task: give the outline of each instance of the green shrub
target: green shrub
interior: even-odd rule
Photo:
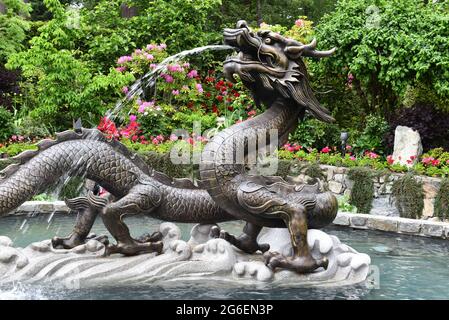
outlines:
[[[391,198],[394,202],[399,212],[401,217],[408,218],[417,219],[421,218],[424,205],[424,192],[422,186],[423,184],[415,179],[412,173],[408,173],[393,182]]]
[[[338,126],[334,124],[330,124],[324,123],[318,120],[309,118],[299,123],[299,124],[295,131],[289,136],[289,141],[298,143],[303,146],[308,147],[314,147],[319,149],[323,148],[327,146],[331,146],[340,145],[340,130]]]
[[[441,219],[441,220],[448,219],[449,217],[449,178],[446,178],[441,181],[441,184],[435,199],[434,208],[434,215]]]
[[[0,106],[0,141],[5,141],[14,133],[13,118],[13,114],[4,108]]]
[[[357,167],[355,168],[351,168],[348,173],[348,178],[354,182],[349,200],[349,203],[357,208],[357,212],[362,213],[370,213],[372,206],[372,202],[374,194],[373,171],[367,168],[363,167]]]

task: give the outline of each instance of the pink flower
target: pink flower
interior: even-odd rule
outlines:
[[[352,156],[351,156],[348,158],[352,161],[355,161],[356,159],[356,157]]]
[[[187,77],[192,79],[193,78],[197,77],[198,75],[198,74],[197,70],[194,69],[192,70],[188,73],[187,72]]]
[[[304,27],[304,21],[302,19],[298,19],[295,21],[295,25],[298,27]]]
[[[432,163],[435,159],[432,157],[425,157],[427,158],[423,158],[421,161],[424,165],[428,165]]]
[[[440,160],[436,159],[435,158],[432,162],[433,167],[434,166],[438,166],[440,164]]]
[[[176,134],[171,134],[169,139],[171,140],[169,141],[177,141],[178,140],[178,136],[174,135]]]
[[[122,66],[118,67],[116,67],[115,70],[119,72],[122,72],[126,70],[126,67]]]
[[[320,151],[323,153],[328,153],[332,150],[330,148],[326,146],[327,147],[325,147]]]
[[[151,54],[146,53],[145,56],[147,59],[147,60],[151,60],[149,61],[154,60],[154,56]]]
[[[151,65],[150,63],[150,68],[153,69],[155,69],[157,66],[157,64],[152,63]]]
[[[371,159],[375,159],[379,157],[380,156],[375,153],[376,152],[369,151],[368,150],[365,154],[365,156],[367,156]]]
[[[254,116],[258,113],[254,110],[252,110],[247,113],[249,117],[250,116]]]
[[[157,47],[153,44],[148,44],[146,47],[147,50],[152,50],[156,48]]]
[[[129,88],[125,86],[123,88],[122,86],[122,91],[125,95],[126,94],[129,92]]]
[[[129,120],[130,118],[130,122],[135,122],[137,120],[137,116],[135,115],[130,115],[130,116]]]
[[[199,93],[203,93],[204,90],[203,89],[201,84],[199,83],[198,82],[195,86],[197,90]]]
[[[134,59],[130,56],[121,56],[117,61],[118,64],[124,64],[124,63],[132,61]]]
[[[149,101],[151,102],[141,102],[140,106],[139,104],[138,112],[140,113],[144,113],[146,108],[151,107],[155,106],[154,105],[154,101]]]
[[[164,43],[163,43],[159,45],[158,44],[157,48],[162,51],[163,50],[167,48],[167,45]]]
[[[179,90],[172,90],[172,94],[176,96],[180,94]]]
[[[134,54],[138,55],[141,54],[142,54],[142,50],[140,49],[136,49],[134,52]]]
[[[182,67],[178,64],[174,64],[176,65],[168,65],[167,68],[170,72],[181,72],[183,71]]]
[[[164,78],[167,83],[173,83],[174,79],[171,75],[165,75]]]
[[[162,142],[164,139],[165,138],[161,135],[160,135],[156,136],[156,138],[157,140]]]
[[[185,62],[184,64],[183,62],[183,67],[185,68],[189,68],[190,67],[190,63],[189,62]]]
[[[153,138],[152,141],[153,144],[157,145],[161,142],[156,138]]]

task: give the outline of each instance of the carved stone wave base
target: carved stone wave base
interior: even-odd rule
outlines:
[[[302,275],[286,270],[279,270],[274,273],[264,265],[262,254],[247,255],[237,249],[224,240],[210,238],[210,228],[214,225],[197,225],[192,228],[190,241],[186,242],[181,239],[180,229],[174,223],[162,223],[159,228],[163,235],[164,251],[162,255],[148,254],[131,257],[116,255],[103,257],[104,245],[94,239],[71,250],[53,249],[49,240],[34,243],[25,248],[14,248],[10,238],[0,236],[0,284],[16,282],[31,284],[59,284],[73,289],[109,285],[116,286],[166,284],[182,281],[193,281],[197,283],[203,280],[226,282],[240,286],[244,284],[268,284],[272,286],[290,287],[307,285],[316,286],[339,286],[359,283],[364,281],[369,274],[370,257],[353,249],[339,241],[337,237],[330,235],[318,230],[308,230],[308,242],[314,257],[326,256],[329,260],[328,270],[319,269],[310,274]],[[291,250],[289,235],[286,229],[268,229],[259,239],[261,243],[269,243],[272,251],[289,254]]]

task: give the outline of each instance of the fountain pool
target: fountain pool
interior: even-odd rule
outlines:
[[[239,290],[220,284],[171,283],[163,286],[147,286],[130,288],[126,286],[102,287],[83,289],[65,289],[17,283],[13,286],[0,286],[0,299],[196,299],[365,299],[449,299],[449,259],[448,254],[449,242],[445,240],[419,238],[402,235],[393,235],[380,232],[359,230],[355,231],[346,228],[328,227],[325,231],[336,236],[342,241],[360,252],[370,255],[374,268],[379,271],[379,280],[378,288],[374,289],[361,285],[336,288],[272,288],[268,285],[259,285],[255,287],[244,286]],[[13,240],[15,246],[22,246],[58,235],[67,235],[73,227],[75,216],[59,215],[50,216],[40,215],[33,217],[7,217],[0,219],[0,235],[5,235]],[[160,221],[141,216],[126,218],[134,236],[157,230]],[[243,226],[241,222],[228,222],[220,225],[228,231],[238,234]],[[182,230],[184,239],[188,239],[192,224],[177,224]],[[98,234],[108,234],[99,219],[92,230]]]

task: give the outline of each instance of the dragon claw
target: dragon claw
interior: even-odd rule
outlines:
[[[133,256],[141,254],[150,253],[154,253],[161,254],[163,249],[163,245],[162,241],[141,243],[137,241],[131,244],[120,243],[106,246],[103,256],[108,256],[112,254],[118,253],[122,254],[126,256]]]
[[[320,259],[315,259],[311,256],[297,256],[287,257],[277,252],[267,252],[264,254],[265,262],[266,266],[275,272],[275,269],[280,268],[291,270],[301,274],[304,273],[309,273],[321,267],[327,270],[328,264],[328,258],[324,257]]]
[[[84,239],[75,234],[73,234],[67,237],[53,237],[51,241],[53,248],[58,249],[71,249],[78,246],[86,243],[87,241],[92,240],[96,240],[102,243],[106,246],[109,244],[109,240],[107,236],[105,235],[95,236],[97,235],[93,234],[90,235],[85,238]]]

